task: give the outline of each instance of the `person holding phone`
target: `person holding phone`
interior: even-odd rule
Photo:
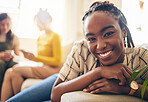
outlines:
[[[36,14],[35,19],[37,25],[40,31],[44,31],[45,32],[41,35],[39,37],[37,40],[37,55],[36,57],[33,53],[22,50],[21,50],[24,55],[25,58],[36,62],[42,62],[43,64],[43,66],[37,67],[31,67],[33,66],[27,67],[16,67],[18,66],[9,69],[6,73],[4,78],[4,82],[2,88],[2,93],[1,97],[2,97],[1,101],[4,102],[11,97],[16,94],[20,92],[22,84],[26,78],[44,79],[54,74],[59,72],[61,64],[61,40],[59,35],[51,30],[51,26],[52,18],[50,14],[45,10],[40,9],[38,13]],[[52,82],[51,84],[53,84]]]

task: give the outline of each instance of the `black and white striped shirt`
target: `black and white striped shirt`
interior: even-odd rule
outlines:
[[[67,81],[75,78],[92,70],[95,68],[96,68],[97,61],[97,57],[96,59],[89,50],[88,47],[86,40],[83,40],[76,42],[73,47],[72,50],[67,59],[61,70],[60,69],[59,78],[63,81]],[[130,68],[134,71],[144,66],[148,63],[148,50],[144,48],[140,47],[136,47],[138,48],[126,48],[125,50],[125,54],[124,63]],[[140,72],[136,78],[136,80],[137,82],[142,84],[145,79],[148,78],[148,68]]]

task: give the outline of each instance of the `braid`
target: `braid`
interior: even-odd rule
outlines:
[[[102,11],[107,12],[111,14],[117,18],[119,22],[119,24],[121,28],[121,30],[124,26],[127,31],[127,38],[126,36],[127,43],[127,47],[134,47],[134,44],[132,39],[131,34],[127,26],[127,21],[124,15],[118,8],[114,6],[114,4],[108,2],[110,1],[103,1],[105,2],[97,1],[99,2],[95,2],[90,6],[89,11],[87,11],[82,20],[85,21],[86,18],[91,14],[96,11]],[[126,48],[126,43],[125,46]]]

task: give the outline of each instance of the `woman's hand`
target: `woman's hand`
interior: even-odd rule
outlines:
[[[9,52],[1,52],[0,54],[0,58],[5,61],[10,61],[13,57],[11,53]]]
[[[131,76],[132,72],[126,65],[122,63],[117,63],[119,64],[115,64],[111,66],[106,66],[98,67],[97,66],[96,71],[97,69],[100,70],[100,73],[99,73],[102,78],[111,79],[116,79],[120,80],[119,85],[124,85],[126,82],[127,84]]]
[[[131,88],[127,85],[129,84],[127,84],[123,86],[119,85],[119,80],[113,79],[109,79],[103,78],[98,80],[97,80],[90,84],[87,88],[83,89],[84,92],[97,93],[105,92],[116,93],[120,94],[121,93],[128,93],[128,92],[130,89]]]
[[[35,58],[34,54],[29,52],[27,52],[23,50],[21,50],[25,58],[30,60],[34,60]]]

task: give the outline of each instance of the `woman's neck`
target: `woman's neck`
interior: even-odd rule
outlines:
[[[45,32],[47,34],[51,34],[49,33],[53,30],[49,29],[46,29]]]
[[[6,35],[4,34],[0,34],[0,42],[5,42],[6,40]]]

